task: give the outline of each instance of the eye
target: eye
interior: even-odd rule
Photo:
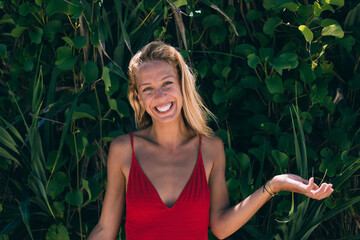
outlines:
[[[172,84],[174,82],[170,81],[167,81],[163,83],[163,86],[167,86]]]
[[[147,87],[143,89],[142,92],[146,92],[151,90],[151,87]]]

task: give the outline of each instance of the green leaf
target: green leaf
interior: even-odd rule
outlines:
[[[22,4],[19,6],[19,14],[22,16],[27,16],[29,12],[30,8],[29,7],[29,2],[26,2]]]
[[[55,224],[51,225],[46,235],[46,240],[70,240],[66,227],[61,223],[57,225]]]
[[[311,89],[311,95],[310,93],[311,100],[313,104],[320,103],[324,100],[328,93],[328,91],[327,89],[322,87],[318,88],[317,87],[315,84]]]
[[[49,183],[47,187],[47,195],[51,197],[54,199],[58,196],[64,191],[65,187],[69,185],[71,181],[64,172],[57,172],[53,174],[52,178]]]
[[[10,35],[14,37],[15,38],[19,38],[22,34],[24,30],[29,29],[26,27],[17,26],[11,31]]]
[[[360,201],[360,197],[355,197],[351,199],[346,201],[339,204],[334,208],[329,211],[326,212],[323,216],[319,218],[314,221],[312,221],[307,225],[303,227],[301,231],[297,234],[296,239],[298,239],[302,236],[303,237],[299,240],[305,240],[309,238],[309,236],[316,227],[323,222],[324,222],[329,219],[342,212],[349,207],[355,204]],[[351,238],[355,240],[357,238]]]
[[[172,3],[179,8],[180,7],[188,4],[187,1],[188,0],[177,0]]]
[[[18,131],[17,130],[13,125],[0,116],[0,119],[4,122],[6,126],[17,139],[21,141],[21,143],[25,145],[25,142]]]
[[[102,78],[105,84],[105,92],[108,94],[109,91],[111,86],[111,82],[109,72],[110,74],[110,69],[106,67],[103,67],[103,69]]]
[[[43,29],[39,28],[38,27],[36,31],[29,32],[29,35],[32,42],[36,44],[40,44],[41,42],[41,41],[43,34]]]
[[[323,148],[320,153],[321,157],[322,157],[320,166],[319,167],[319,171],[323,173],[325,173],[326,172],[329,177],[331,177],[335,176],[337,167],[340,162],[341,159],[337,156],[333,157],[333,152],[331,149],[327,148]]]
[[[82,118],[89,118],[95,121],[96,111],[88,104],[83,103],[79,105],[81,106],[77,106],[74,113],[73,114],[72,119],[74,120]]]
[[[270,64],[281,76],[284,69],[293,69],[297,67],[298,65],[298,58],[297,54],[293,53],[283,53],[278,57],[273,60]]]
[[[344,0],[321,0],[320,2],[323,4],[328,4],[335,5],[339,7],[343,7],[344,5]]]
[[[207,16],[202,20],[202,26],[205,28],[213,27],[215,26],[219,27],[223,27],[223,21],[218,15],[214,14]]]
[[[73,18],[78,19],[82,14],[84,9],[83,6],[79,0],[72,0],[70,5],[69,10],[70,16],[71,14]]]
[[[0,156],[1,156],[6,159],[8,159],[15,162],[16,163],[21,166],[21,165],[17,158],[13,157],[9,152],[4,149],[5,148],[0,147]]]
[[[244,153],[240,153],[242,152],[239,153],[235,155],[237,156],[235,156],[238,161],[238,163],[241,169],[243,170],[247,169],[250,165],[250,159],[248,155]]]
[[[284,92],[284,90],[282,80],[278,75],[275,75],[271,77],[266,77],[265,81],[268,91],[272,94],[280,94]]]
[[[340,26],[339,22],[334,19],[330,18],[325,18],[327,19],[322,20],[320,24],[322,27],[327,27],[331,25],[335,25]]]
[[[246,19],[250,22],[255,21],[257,19],[261,18],[263,15],[264,14],[260,11],[253,9],[252,9],[248,11],[246,15]]]
[[[130,116],[129,104],[126,102],[120,99],[119,100],[118,98],[117,103],[118,110],[121,115],[121,117],[126,117]]]
[[[260,80],[254,76],[247,76],[243,78],[242,78],[239,85],[237,85],[241,88],[245,88],[256,89],[258,88],[260,84]]]
[[[64,213],[65,207],[63,202],[54,201],[53,203],[53,207],[55,216],[62,219],[63,217],[64,219]]]
[[[53,42],[55,38],[56,33],[63,31],[62,29],[63,27],[62,22],[59,20],[52,20],[45,24],[44,31],[44,35],[46,39],[50,42]]]
[[[114,99],[108,98],[108,101],[110,108],[111,109],[116,111],[120,114],[118,110],[117,103],[118,102]]]
[[[41,195],[45,201],[48,208],[53,217],[55,218],[54,214],[50,205],[48,199],[45,188],[43,184],[38,177],[31,173],[28,177],[28,182],[29,186],[37,195]]]
[[[344,37],[344,33],[341,27],[341,26],[333,24],[326,27],[324,27],[321,33],[322,36],[333,36],[338,38],[342,38]]]
[[[65,196],[65,198],[66,202],[67,202],[74,206],[81,206],[83,202],[83,196],[81,191],[79,190],[78,190],[74,192],[68,192]]]
[[[333,101],[333,98],[330,96],[326,96],[322,102],[321,101],[321,105],[322,105],[328,110],[330,114],[334,114],[336,106]]]
[[[93,62],[92,61],[88,61],[86,65],[82,68],[82,72],[85,78],[85,82],[87,83],[91,83],[95,82],[98,78],[99,72],[97,65]]]
[[[268,35],[272,36],[274,32],[275,28],[283,23],[282,19],[278,17],[272,17],[268,19],[267,19],[263,27],[263,32]]]
[[[280,8],[285,8],[289,10],[294,12],[298,11],[299,7],[299,4],[293,2],[290,2],[280,5]]]
[[[86,38],[83,36],[78,36],[80,37],[75,37],[73,40],[74,45],[76,49],[81,49],[85,47],[86,47],[87,41],[86,43]]]
[[[196,69],[199,74],[201,78],[203,78],[207,75],[208,71],[210,68],[210,64],[208,60],[204,59],[202,60],[201,60],[199,64],[198,64]]]
[[[72,56],[72,51],[70,47],[66,46],[62,46],[57,49],[57,59],[55,63],[56,67],[57,65],[59,69],[64,70],[68,70],[70,69],[74,66],[77,61],[77,56]]]
[[[63,38],[62,36],[62,40],[64,40],[70,47],[74,46],[74,43],[72,39],[68,37],[64,36]]]
[[[91,201],[93,201],[97,200],[98,197],[102,190],[102,188],[100,184],[100,183],[93,179],[90,179],[89,182],[89,186],[91,193]]]
[[[18,154],[20,154],[16,147],[17,145],[13,138],[12,137],[4,128],[0,126],[0,143],[4,144],[7,147],[13,151]]]
[[[303,82],[308,84],[313,82],[314,81],[316,77],[314,73],[309,65],[305,63],[301,64],[299,68],[298,67],[300,74],[300,78]]]
[[[351,146],[351,142],[348,139],[347,133],[343,130],[345,129],[337,128],[333,128],[335,129],[331,129],[329,137],[332,143],[341,148],[342,151],[349,150]]]
[[[213,44],[216,45],[223,43],[226,38],[227,34],[226,29],[223,27],[212,27],[210,31],[210,38]]]
[[[356,42],[356,41],[354,37],[350,35],[346,35],[345,37],[338,39],[335,41],[337,42],[342,46],[349,52],[351,52],[352,49]]]
[[[272,134],[276,135],[280,134],[281,130],[279,126],[273,123],[269,122],[265,122],[260,125],[260,128],[270,134]]]
[[[248,58],[247,64],[248,62],[249,67],[253,68],[257,68],[256,67],[260,62],[260,60],[258,56],[254,54],[250,54],[246,57]]]
[[[301,31],[307,42],[311,42],[313,39],[313,34],[311,30],[305,25],[300,25],[298,29]]]
[[[249,44],[239,44],[241,45],[237,45],[234,49],[235,54],[237,54],[241,56],[246,57],[250,54],[256,54],[257,52],[256,48],[253,46]]]
[[[335,12],[332,6],[327,4],[321,6],[318,2],[315,1],[313,7],[314,15],[317,17],[319,17],[323,11],[324,11],[328,10],[332,12]]]
[[[58,153],[58,151],[53,151],[49,152],[49,153],[47,157],[46,166],[46,167],[50,172],[54,166],[56,172],[59,169],[67,162],[68,158],[59,158],[57,162],[55,167],[54,165],[55,163],[56,157]]]
[[[271,152],[273,157],[280,168],[285,169],[287,166],[289,160],[288,156],[284,153],[277,150],[272,150],[272,152]]]
[[[273,8],[277,6],[277,0],[264,0],[263,3],[263,7],[267,10],[271,10],[269,9]]]
[[[7,46],[4,44],[0,44],[0,57],[7,57]]]
[[[220,89],[216,89],[213,93],[212,97],[213,101],[216,105],[218,105],[222,103],[225,103],[227,99],[227,95],[225,91]]]
[[[50,17],[55,14],[58,13],[69,14],[69,7],[70,5],[66,2],[68,1],[60,0],[50,0],[46,8],[46,14]]]
[[[34,240],[31,229],[30,228],[30,223],[29,225],[30,219],[29,201],[29,198],[28,198],[23,202],[20,203],[19,209],[21,213],[23,221],[28,232],[32,240]]]
[[[29,59],[25,61],[24,64],[24,69],[27,71],[31,71],[33,69],[34,65],[33,61]]]
[[[88,194],[88,200],[89,201],[85,202],[85,204],[89,203],[92,199],[91,191],[89,186],[89,182],[86,180],[82,178],[81,181],[82,179],[82,185],[84,189],[85,189]]]

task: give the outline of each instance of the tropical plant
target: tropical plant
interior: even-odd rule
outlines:
[[[0,219],[1,239],[85,239],[98,220],[106,185],[106,161],[109,142],[118,135],[135,130],[133,115],[127,100],[127,65],[132,55],[151,40],[158,39],[177,46],[197,74],[199,90],[207,105],[219,119],[218,123],[212,122],[211,126],[224,141],[227,160],[226,176],[231,202],[236,203],[245,198],[276,174],[292,172],[305,177],[314,176],[318,183],[325,181],[333,183],[336,190],[331,197],[323,201],[315,201],[289,193],[280,193],[229,239],[355,239],[359,229],[359,202],[360,134],[358,117],[360,110],[359,94],[360,84],[359,64],[360,60],[360,5],[357,1],[331,0],[308,1],[284,0],[197,1],[177,0],[110,1],[86,0],[0,0],[0,117],[0,177],[1,185]],[[125,239],[124,229],[120,228],[119,239]],[[210,240],[214,238],[209,230]]]

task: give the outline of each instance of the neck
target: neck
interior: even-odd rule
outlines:
[[[161,146],[168,149],[175,149],[182,144],[187,141],[190,137],[194,135],[194,133],[192,130],[185,126],[185,124],[183,120],[179,121],[177,121],[170,123],[161,123],[153,122],[153,124],[149,129],[149,138]]]

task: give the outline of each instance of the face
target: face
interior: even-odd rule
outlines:
[[[153,123],[157,122],[161,122],[163,123],[175,121],[181,119],[181,112],[183,99],[178,75],[173,67],[167,63],[162,61],[150,61],[142,64],[136,74],[136,82],[139,101],[144,106],[147,113],[151,116]]]

